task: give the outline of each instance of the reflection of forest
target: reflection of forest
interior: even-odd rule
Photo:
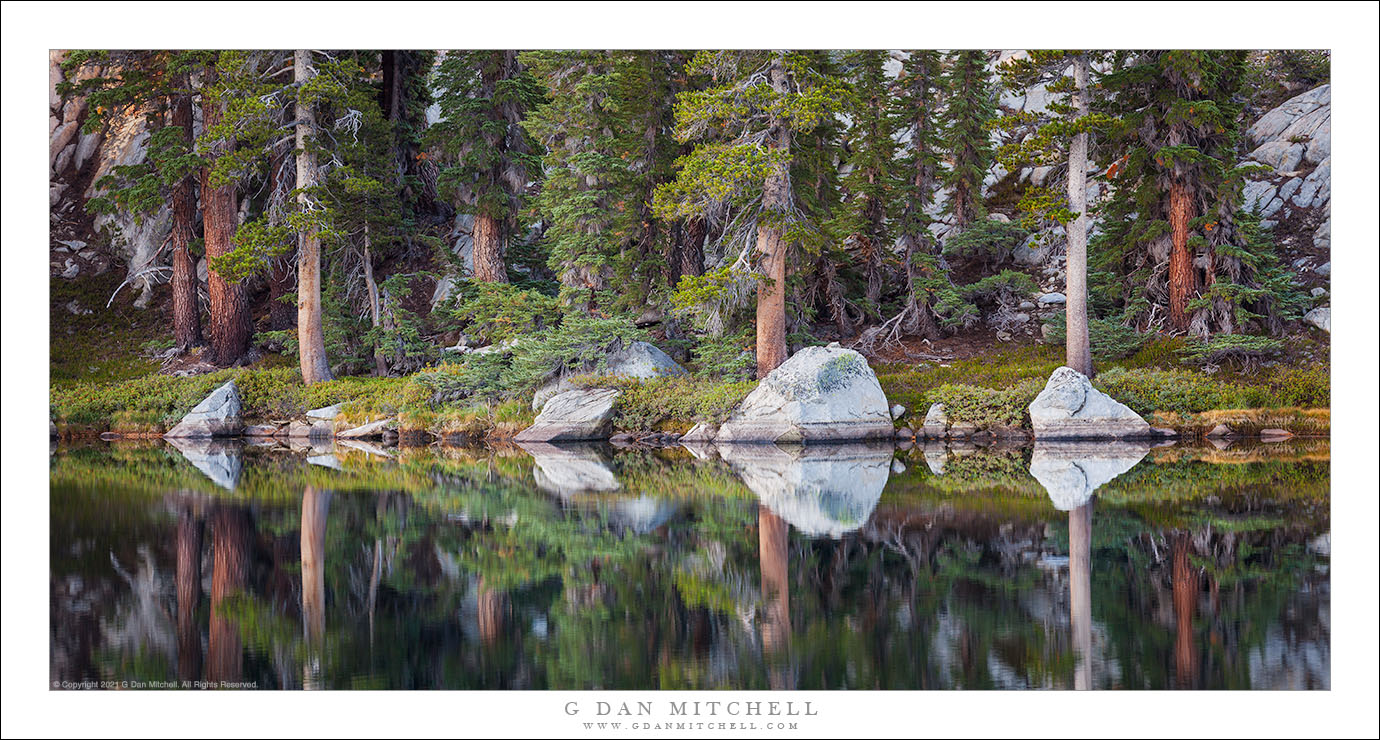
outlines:
[[[341,454],[341,471],[305,465],[290,455],[247,454],[235,492],[196,481],[197,472],[160,448],[73,451],[54,458],[52,495],[52,678],[255,680],[260,688],[1009,688],[1304,688],[1328,686],[1327,459],[1258,457],[1230,464],[1180,452],[1148,459],[1100,490],[1096,500],[1067,513],[1056,510],[1024,471],[1029,451],[916,450],[860,521],[854,500],[807,510],[815,538],[791,524],[801,507],[775,512],[727,464],[670,453],[581,453],[580,465],[601,465],[618,485],[550,488],[563,472],[547,459],[538,487],[532,458],[510,450],[410,451],[385,464]],[[805,475],[802,479],[830,501],[830,481]],[[941,476],[926,462],[944,454]]]

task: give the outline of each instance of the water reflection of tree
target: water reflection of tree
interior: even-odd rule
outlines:
[[[768,688],[788,678],[799,688],[916,688],[1078,685],[1078,633],[1069,629],[1064,570],[1040,567],[1041,558],[1069,552],[1068,526],[1061,516],[1026,500],[1013,482],[982,499],[984,509],[964,508],[964,499],[932,499],[892,490],[865,527],[838,540],[785,536],[785,599],[775,600],[781,538],[762,526],[757,506],[711,462],[666,474],[686,499],[678,516],[642,535],[619,526],[609,514],[614,498],[567,502],[533,487],[529,460],[482,456],[463,458],[416,455],[385,476],[383,468],[339,475],[327,516],[314,519],[307,501],[280,495],[251,505],[223,494],[210,509],[201,549],[212,576],[209,610],[191,607],[195,516],[132,496],[113,480],[101,495],[68,492],[54,498],[54,651],[96,657],[90,669],[64,658],[62,676],[127,675],[156,663],[156,646],[100,645],[100,620],[83,633],[62,573],[84,574],[87,592],[107,625],[123,618],[127,588],[110,567],[111,553],[131,571],[143,545],[167,582],[168,631],[178,647],[165,672],[188,676],[183,647],[208,636],[205,675],[242,676],[265,687],[300,687],[309,651],[324,657],[316,679],[328,687]],[[1278,502],[1271,480],[1315,487],[1327,469],[1249,463],[1223,470],[1192,459],[1138,476],[1140,487],[1118,485],[1091,519],[1091,643],[1107,667],[1092,675],[1093,686],[1164,687],[1179,685],[1181,664],[1195,686],[1237,688],[1283,679],[1262,673],[1260,654],[1327,644],[1323,563],[1305,544],[1326,527],[1326,512]],[[642,454],[623,483],[627,496],[656,489],[658,463]],[[1159,499],[1149,495],[1161,481],[1185,493],[1189,474],[1200,476],[1196,494]],[[309,574],[302,557],[308,540],[322,542],[324,557]],[[308,581],[320,589],[319,612],[303,609]],[[1182,542],[1188,576],[1175,579],[1175,542]],[[1174,585],[1191,583],[1179,600],[1193,615],[1178,619]],[[78,554],[67,542],[111,543]],[[287,481],[307,475],[276,462]],[[194,641],[181,615],[200,621]],[[1180,635],[1191,650],[1179,661]],[[1304,670],[1299,681],[1326,681]],[[1299,671],[1287,653],[1283,670]],[[784,648],[786,662],[766,659]],[[945,490],[926,483],[926,497]]]

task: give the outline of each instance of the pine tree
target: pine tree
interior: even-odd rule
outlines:
[[[237,278],[273,270],[278,260],[295,252],[297,256],[297,327],[295,342],[304,381],[313,384],[333,376],[328,350],[342,367],[354,367],[361,343],[369,346],[376,374],[387,373],[385,309],[373,268],[377,249],[397,244],[405,222],[396,171],[395,127],[385,119],[376,80],[380,56],[375,52],[314,52],[299,50],[290,55],[273,52],[224,52],[221,65],[224,89],[236,103],[229,108],[224,126],[240,135],[238,148],[217,160],[213,177],[229,182],[263,183],[264,201],[234,235],[235,249],[217,258],[216,267]],[[359,311],[349,304],[355,283],[346,285],[346,275],[359,275],[364,285],[369,329],[357,327]]]
[[[427,141],[440,150],[445,160],[438,181],[443,193],[452,194],[460,211],[473,214],[473,278],[485,282],[508,282],[505,249],[517,226],[517,216],[527,196],[528,183],[540,173],[538,155],[530,138],[520,125],[527,112],[541,102],[540,87],[521,63],[516,50],[448,52],[435,76],[442,119],[428,130]]]
[[[1246,53],[1239,51],[1178,50],[1117,52],[1114,67],[1101,81],[1107,95],[1102,106],[1115,120],[1109,129],[1108,175],[1115,188],[1106,212],[1106,229],[1093,248],[1099,267],[1126,279],[1120,297],[1127,319],[1151,325],[1167,315],[1170,328],[1200,336],[1246,329],[1243,324],[1260,320],[1262,328],[1276,330],[1292,299],[1281,283],[1273,251],[1247,222],[1255,218],[1238,212],[1243,168],[1235,167],[1241,135]]]
[[[198,283],[191,249],[196,237],[197,196],[195,174],[202,163],[195,154],[190,75],[204,64],[206,53],[191,51],[80,51],[71,53],[63,64],[69,70],[84,68],[92,72],[83,81],[64,90],[88,95],[90,113],[84,125],[88,131],[98,128],[115,113],[144,110],[151,130],[145,163],[119,167],[100,184],[108,192],[87,202],[92,213],[118,209],[144,215],[168,203],[171,221],[167,247],[170,251],[174,344],[181,353],[203,343],[197,295]]]
[[[736,258],[686,287],[701,294],[690,301],[735,305],[745,288],[742,278],[752,274],[757,284],[757,376],[764,377],[787,357],[785,302],[788,250],[803,240],[804,219],[793,188],[791,168],[795,160],[797,139],[812,132],[841,109],[844,86],[820,69],[819,56],[795,51],[702,51],[687,66],[688,73],[707,75],[713,82],[709,89],[682,92],[676,110],[677,138],[697,145],[682,161],[676,180],[657,189],[654,210],[665,219],[705,216],[720,225],[721,243],[742,245]]]
[[[951,192],[945,209],[951,215],[955,233],[960,232],[986,215],[982,192],[984,178],[994,158],[989,129],[996,116],[996,109],[993,85],[987,67],[989,53],[985,50],[963,50],[948,55],[945,85],[948,95],[942,121],[944,147],[949,160],[949,167],[944,174],[944,180]]]
[[[883,289],[891,269],[893,237],[887,211],[894,194],[897,145],[896,120],[891,114],[891,101],[884,67],[889,54],[882,50],[848,52],[844,57],[851,93],[848,114],[851,121],[844,138],[844,167],[848,172],[840,179],[843,191],[841,213],[832,220],[831,226],[862,274],[865,301],[869,312],[876,314],[880,307]],[[849,336],[854,332],[853,321],[841,290],[836,289],[828,304],[841,333]],[[828,254],[825,259],[832,263],[839,258]]]
[[[305,383],[309,384],[333,379],[326,356],[321,300],[321,284],[322,264],[320,229],[317,223],[304,219],[298,249],[298,333],[300,369]],[[296,189],[299,213],[308,214],[317,209],[320,197],[317,191],[320,174],[317,159],[316,93],[313,89],[317,76],[310,50],[299,49],[294,52],[293,72],[297,93],[295,108],[296,166],[297,170]]]
[[[867,349],[873,349],[877,345],[894,344],[904,335],[919,334],[931,340],[940,338],[942,328],[964,320],[970,310],[955,291],[948,275],[948,269],[930,228],[933,221],[929,211],[941,178],[940,158],[942,149],[940,112],[943,101],[944,85],[941,54],[932,50],[914,50],[909,52],[895,81],[890,113],[902,142],[894,170],[889,218],[902,247],[905,289],[901,311],[883,323]]]
[[[1087,173],[1089,166],[1089,130],[1105,122],[1105,116],[1091,114],[1091,59],[1104,57],[1105,53],[1059,50],[1031,50],[1000,65],[998,71],[1007,87],[1026,92],[1038,85],[1057,96],[1043,112],[1027,111],[1002,115],[999,125],[1013,137],[1000,148],[997,158],[1011,172],[1023,167],[1062,167],[1067,187],[1065,197],[1046,186],[1028,185],[1018,206],[1025,214],[1024,223],[1033,229],[1048,220],[1064,226],[1067,237],[1066,262],[1066,365],[1092,377],[1094,371],[1090,343],[1087,280]]]
[[[239,198],[235,180],[224,176],[208,163],[200,172],[203,232],[208,268],[208,287],[210,318],[210,344],[213,361],[225,367],[239,362],[249,350],[253,326],[245,287],[236,276],[227,274],[220,259],[233,250],[233,239],[239,223]],[[203,75],[200,101],[204,131],[197,147],[208,160],[235,156],[236,138],[234,124],[226,120],[233,98],[221,79],[221,58],[215,65],[207,68]]]
[[[664,249],[666,234],[658,232],[650,210],[650,196],[656,185],[668,178],[676,144],[665,123],[675,94],[670,78],[675,69],[675,52],[582,50],[527,52],[520,57],[544,87],[545,99],[522,124],[543,145],[545,178],[535,204],[547,225],[545,237],[550,250],[550,263],[569,292],[584,292],[587,309],[607,304],[631,309],[642,305],[654,288],[664,288],[670,280],[670,260]]]

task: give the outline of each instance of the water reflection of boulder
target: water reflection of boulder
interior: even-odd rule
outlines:
[[[540,488],[563,497],[589,492],[618,491],[620,485],[609,466],[605,446],[600,444],[574,444],[524,443],[519,446],[534,458],[534,480]]]
[[[1030,474],[1046,488],[1055,507],[1062,511],[1070,511],[1087,503],[1096,489],[1129,470],[1143,459],[1152,447],[1149,442],[1127,441],[1103,442],[1037,442],[1031,459]]]
[[[209,438],[169,437],[164,440],[185,457],[192,465],[218,485],[229,490],[235,490],[242,470],[240,447],[237,443],[216,440]]]
[[[719,453],[765,506],[806,535],[839,537],[864,525],[876,506],[889,476],[893,447],[889,444],[798,445],[791,446],[724,444],[718,446]]]
[[[615,525],[628,529],[637,534],[645,534],[654,530],[671,520],[679,510],[679,506],[673,501],[648,496],[644,494],[636,498],[625,498],[612,502],[608,508],[608,520]]]

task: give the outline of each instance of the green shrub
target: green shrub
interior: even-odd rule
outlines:
[[[457,286],[455,296],[435,310],[442,326],[461,329],[472,338],[483,343],[500,343],[517,336],[535,333],[558,323],[561,313],[559,300],[533,289],[523,289],[510,284],[473,281],[462,281]]]
[[[1046,345],[1027,345],[1001,348],[989,354],[953,361],[945,365],[884,365],[875,368],[879,382],[889,401],[906,406],[914,414],[923,415],[936,400],[934,390],[946,384],[960,384],[990,388],[1006,388],[1029,379],[1035,379],[1044,382],[1053,371],[1063,363],[1063,348]]]
[[[585,376],[573,379],[577,384],[592,387],[616,388],[621,391],[616,406],[615,427],[621,431],[634,432],[669,431],[684,432],[700,422],[721,424],[736,406],[756,385],[756,381],[716,382],[688,376],[677,376],[645,380],[600,376]]]
[[[985,220],[974,224],[962,232],[947,240],[944,246],[944,252],[949,255],[978,260],[988,265],[998,265],[1007,260],[1015,249],[1022,244],[1030,233],[1018,224],[991,220]]]
[[[1027,426],[1028,407],[1043,388],[1044,380],[1037,378],[1030,378],[1005,388],[995,389],[963,384],[946,384],[934,389],[930,395],[934,401],[943,404],[950,423],[968,423],[984,429],[1008,426]]]
[[[1265,360],[1281,355],[1283,351],[1282,341],[1263,336],[1233,334],[1214,336],[1206,340],[1194,340],[1187,343],[1181,351],[1186,363],[1198,365],[1211,364],[1215,365],[1234,364],[1242,368],[1251,369],[1257,367]]]
[[[1273,405],[1281,407],[1322,408],[1330,407],[1330,375],[1327,367],[1302,367],[1300,368],[1281,368],[1268,378]]]
[[[726,380],[747,380],[754,374],[756,366],[754,353],[752,349],[754,338],[749,328],[744,328],[738,332],[717,337],[704,337],[690,350],[697,376],[704,378],[718,378]]]
[[[1003,302],[1013,302],[1030,295],[1038,290],[1038,284],[1026,273],[1010,270],[1005,270],[1001,272],[984,278],[976,282],[959,288],[962,297],[968,301],[992,304]]]
[[[1092,318],[1089,322],[1089,336],[1092,354],[1096,361],[1103,362],[1124,358],[1137,352],[1150,339],[1149,335],[1139,333],[1132,327],[1127,327],[1117,322]],[[1064,342],[1066,337],[1066,313],[1058,312],[1045,324],[1050,328],[1047,337],[1053,343],[1060,344]]]
[[[1213,409],[1238,407],[1243,397],[1239,389],[1196,372],[1180,370],[1136,369],[1112,368],[1097,375],[1093,382],[1096,387],[1144,416],[1154,411],[1171,411],[1181,413],[1192,413]]]

